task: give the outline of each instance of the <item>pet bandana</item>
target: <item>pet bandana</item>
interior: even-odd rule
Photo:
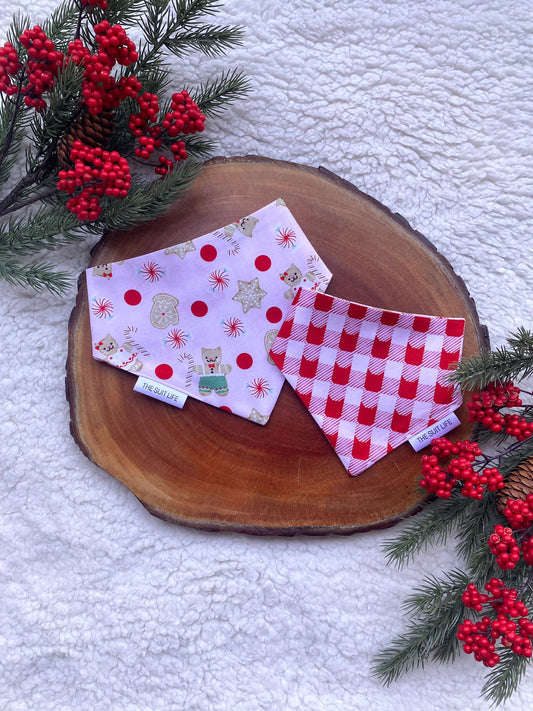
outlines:
[[[323,431],[350,475],[355,476],[410,438],[454,411],[462,402],[460,391],[447,383],[446,377],[450,364],[461,358],[465,319],[424,316],[385,310],[302,289],[298,293],[271,349],[270,356],[280,369]]]
[[[267,422],[285,379],[269,358],[268,353],[297,290],[304,285],[312,291],[325,291],[332,275],[312,246],[283,201],[279,199],[235,223],[195,239],[138,257],[87,269],[86,273],[94,358],[114,366],[140,375],[159,386],[165,386],[261,424]]]

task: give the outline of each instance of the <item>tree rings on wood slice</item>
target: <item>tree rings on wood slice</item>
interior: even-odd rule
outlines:
[[[133,392],[133,377],[93,359],[85,278],[80,278],[78,298],[69,323],[69,349],[66,379],[73,437],[87,457],[130,489],[151,513],[168,520],[206,530],[225,530],[264,535],[346,534],[386,527],[419,510],[428,499],[418,484],[420,477],[420,456],[406,443],[355,478],[349,477],[330,445],[291,387],[285,384],[267,426],[260,426],[190,398],[182,411]],[[92,251],[90,266],[129,258],[186,241],[229,224],[281,196],[334,275],[327,293],[386,309],[465,318],[464,357],[472,356],[488,346],[486,331],[479,323],[474,304],[459,276],[426,239],[409,227],[405,220],[329,171],[251,156],[238,158],[215,158],[207,163],[191,190],[162,217],[130,231],[107,233]],[[464,404],[457,412],[463,424],[452,433],[457,440],[470,436]]]

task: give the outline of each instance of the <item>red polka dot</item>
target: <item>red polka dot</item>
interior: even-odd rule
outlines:
[[[266,312],[266,316],[267,320],[271,323],[278,323],[282,319],[283,313],[279,307],[270,307]]]
[[[232,413],[232,411],[230,407],[226,406],[221,406],[219,409],[226,411],[230,413]]]
[[[167,364],[159,364],[155,369],[155,374],[158,379],[165,380],[171,378],[173,374],[173,370],[171,366]]]
[[[236,363],[238,367],[244,370],[248,369],[252,366],[253,362],[252,356],[248,353],[240,353],[236,359]]]
[[[129,305],[134,306],[138,305],[141,301],[142,297],[139,291],[132,289],[124,292],[124,301]]]
[[[200,255],[203,260],[207,262],[211,262],[215,260],[217,256],[217,250],[213,245],[207,244],[202,247],[200,251]]]
[[[202,301],[195,301],[191,306],[191,311],[193,315],[198,317],[202,317],[206,315],[208,311],[208,307],[206,303]]]
[[[271,266],[271,259],[266,255],[261,255],[256,258],[255,263],[256,268],[260,271],[264,272],[269,270]]]

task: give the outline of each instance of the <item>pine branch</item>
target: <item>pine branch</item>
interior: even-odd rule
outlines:
[[[178,56],[182,56],[187,49],[198,49],[211,56],[224,53],[231,45],[242,44],[243,28],[239,27],[203,25],[198,25],[198,16],[202,14],[212,14],[219,9],[221,3],[204,0],[197,0],[182,2],[174,0],[171,8],[170,0],[154,0],[147,5],[142,28],[148,43],[144,48],[150,46],[149,50],[143,52],[133,70],[135,74],[144,64],[149,63],[160,54],[160,50],[165,47]],[[164,26],[165,32],[160,31]]]
[[[519,443],[514,447],[502,455],[499,465],[499,469],[504,476],[510,473],[521,463],[527,458],[533,455],[533,438],[529,438]]]
[[[57,76],[52,89],[48,94],[46,110],[41,114],[36,114],[32,123],[33,141],[44,153],[42,146],[48,147],[50,142],[56,141],[81,113],[79,100],[82,84],[83,68],[72,62],[68,62]]]
[[[82,97],[85,68],[72,61],[65,61],[46,96],[42,109],[35,110],[25,107],[23,89],[27,81],[26,62],[29,54],[21,44],[19,35],[34,22],[17,14],[8,32],[8,39],[17,50],[22,64],[18,77],[18,93],[4,97],[0,119],[0,184],[9,180],[14,165],[21,155],[26,135],[26,172],[0,199],[0,217],[31,207],[22,218],[10,218],[0,223],[0,280],[60,293],[67,287],[66,275],[56,272],[47,264],[27,264],[17,258],[79,240],[89,234],[99,234],[104,229],[127,229],[158,216],[188,189],[201,167],[193,163],[194,158],[204,158],[213,150],[214,142],[196,135],[180,136],[190,157],[186,163],[180,162],[165,178],[149,180],[147,163],[138,170],[127,196],[119,200],[111,196],[98,196],[102,211],[97,219],[84,223],[65,208],[70,195],[57,187],[59,169],[58,148],[63,137],[73,128],[68,138],[79,137],[86,124],[80,123],[87,109]],[[143,90],[161,97],[162,110],[165,103],[163,95],[169,87],[170,63],[164,59],[169,49],[180,57],[186,50],[198,50],[212,56],[225,52],[229,47],[242,42],[242,28],[206,23],[206,16],[215,14],[221,7],[219,0],[113,0],[105,11],[98,7],[81,4],[81,0],[64,0],[41,25],[58,50],[66,54],[72,39],[80,39],[91,55],[98,51],[93,25],[105,18],[112,24],[141,26],[145,37],[137,43],[138,58],[134,65],[115,67],[113,75],[117,83],[123,77],[136,76]],[[244,96],[249,87],[243,73],[229,71],[199,89],[205,105],[199,109],[211,115],[220,113],[222,106]],[[117,151],[135,164],[135,138],[129,128],[130,115],[140,111],[136,100],[122,98],[114,115],[114,129],[109,144],[105,132],[101,148]],[[175,138],[162,134],[162,148],[170,150]]]
[[[487,540],[492,533],[495,525],[501,521],[495,510],[494,494],[487,492],[481,501],[471,500],[472,505],[468,513],[458,524],[457,538],[458,542],[456,548],[458,553],[465,561],[471,575],[471,581],[479,585],[484,583],[498,572],[494,557],[487,544]]]
[[[2,106],[0,112],[0,184],[4,184],[9,180],[12,169],[18,158],[21,146],[30,122],[30,117],[29,113],[23,110],[18,101],[5,98],[2,102]]]
[[[172,53],[178,57],[184,56],[189,50],[194,49],[201,51],[208,56],[216,56],[224,53],[232,46],[242,44],[244,34],[244,30],[240,27],[218,26],[203,26],[195,30],[175,35],[173,38],[168,40],[165,45]]]
[[[72,32],[72,28],[76,26],[79,13],[79,3],[75,0],[63,0],[55,9],[48,18],[41,23],[43,30],[47,36],[52,38],[55,43],[57,49],[65,52],[69,42],[73,39]],[[29,20],[24,27],[32,26]]]
[[[23,15],[20,11],[13,15],[11,23],[7,30],[7,41],[11,43],[18,50],[21,46],[19,37],[26,28],[32,26],[31,19],[28,15]]]
[[[0,225],[0,256],[10,253],[19,256],[23,256],[45,250],[51,249],[84,239],[87,234],[77,217],[64,208],[53,207],[55,208],[43,207],[34,213],[24,218],[12,219],[8,222]]]
[[[203,84],[197,89],[190,88],[189,93],[199,106],[203,113],[207,116],[216,116],[220,114],[225,106],[236,101],[244,98],[250,89],[250,84],[243,72],[236,69],[232,69],[224,72],[218,77]]]
[[[178,165],[173,172],[160,179],[147,184],[137,179],[133,182],[127,197],[121,200],[108,200],[102,212],[102,222],[105,228],[123,230],[153,219],[166,211],[178,197],[182,196],[190,187],[200,171],[200,165],[186,162]]]
[[[143,21],[148,8],[153,4],[153,0],[113,0],[113,2],[108,2],[108,7],[102,15],[109,21],[111,25],[118,24],[124,27],[138,27]]]
[[[528,667],[528,660],[515,654],[510,650],[504,650],[500,655],[500,663],[490,670],[486,676],[486,680],[482,688],[481,695],[488,701],[492,707],[499,705],[511,697],[517,688]]]
[[[460,385],[464,390],[480,390],[486,387],[490,382],[505,383],[509,381],[527,377],[533,373],[533,332],[521,328],[508,339],[508,347],[501,347],[493,351],[482,353],[460,362],[450,374],[450,380]]]
[[[64,272],[59,272],[55,270],[53,265],[45,263],[29,264],[25,264],[17,260],[11,258],[5,259],[0,256],[0,279],[5,280],[9,284],[32,288],[37,291],[47,290],[54,294],[59,295],[65,292],[70,285],[70,276]]]
[[[382,549],[386,556],[389,564],[393,564],[400,568],[410,562],[413,558],[430,544],[443,545],[447,540],[453,528],[461,518],[468,518],[469,510],[478,503],[461,495],[458,490],[454,490],[449,500],[437,499],[421,513],[413,519],[409,523],[398,535],[384,542]]]
[[[199,16],[203,14],[212,15],[216,13],[223,4],[218,0],[173,0],[172,6],[175,14],[180,25],[185,28],[189,28],[195,24]],[[157,0],[163,2],[169,5],[169,0]]]
[[[214,141],[196,136],[197,135],[187,135],[183,138],[188,155],[201,158],[205,158],[212,154],[216,145]]]
[[[374,659],[372,673],[388,686],[406,672],[414,668],[423,667],[430,658],[439,661],[447,661],[453,658],[458,648],[456,633],[457,625],[463,620],[464,608],[461,597],[468,583],[468,579],[462,571],[455,570],[448,573],[445,579],[441,580],[431,577],[425,579],[419,592],[406,599],[405,608],[413,617],[405,633],[400,635],[391,641],[387,648],[378,653]]]

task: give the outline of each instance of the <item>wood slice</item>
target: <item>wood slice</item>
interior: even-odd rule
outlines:
[[[135,378],[92,358],[86,285],[83,274],[69,326],[69,349],[66,381],[73,437],[88,458],[128,487],[150,512],[164,519],[206,530],[226,530],[256,534],[346,534],[386,527],[419,510],[427,500],[417,483],[420,477],[420,456],[406,443],[357,477],[349,477],[329,443],[290,386],[286,382],[268,424],[263,427],[190,398],[181,411],[132,391]],[[423,236],[411,229],[405,220],[329,171],[250,156],[242,158],[217,158],[208,162],[191,191],[161,218],[128,232],[108,232],[93,249],[89,266],[134,257],[197,237],[230,223],[282,196],[307,236],[334,274],[327,293],[381,308],[466,319],[465,358],[489,346],[486,329],[479,324],[474,303],[449,264]],[[470,427],[466,423],[452,433],[455,439],[469,437]],[[465,405],[457,413],[466,422]]]

